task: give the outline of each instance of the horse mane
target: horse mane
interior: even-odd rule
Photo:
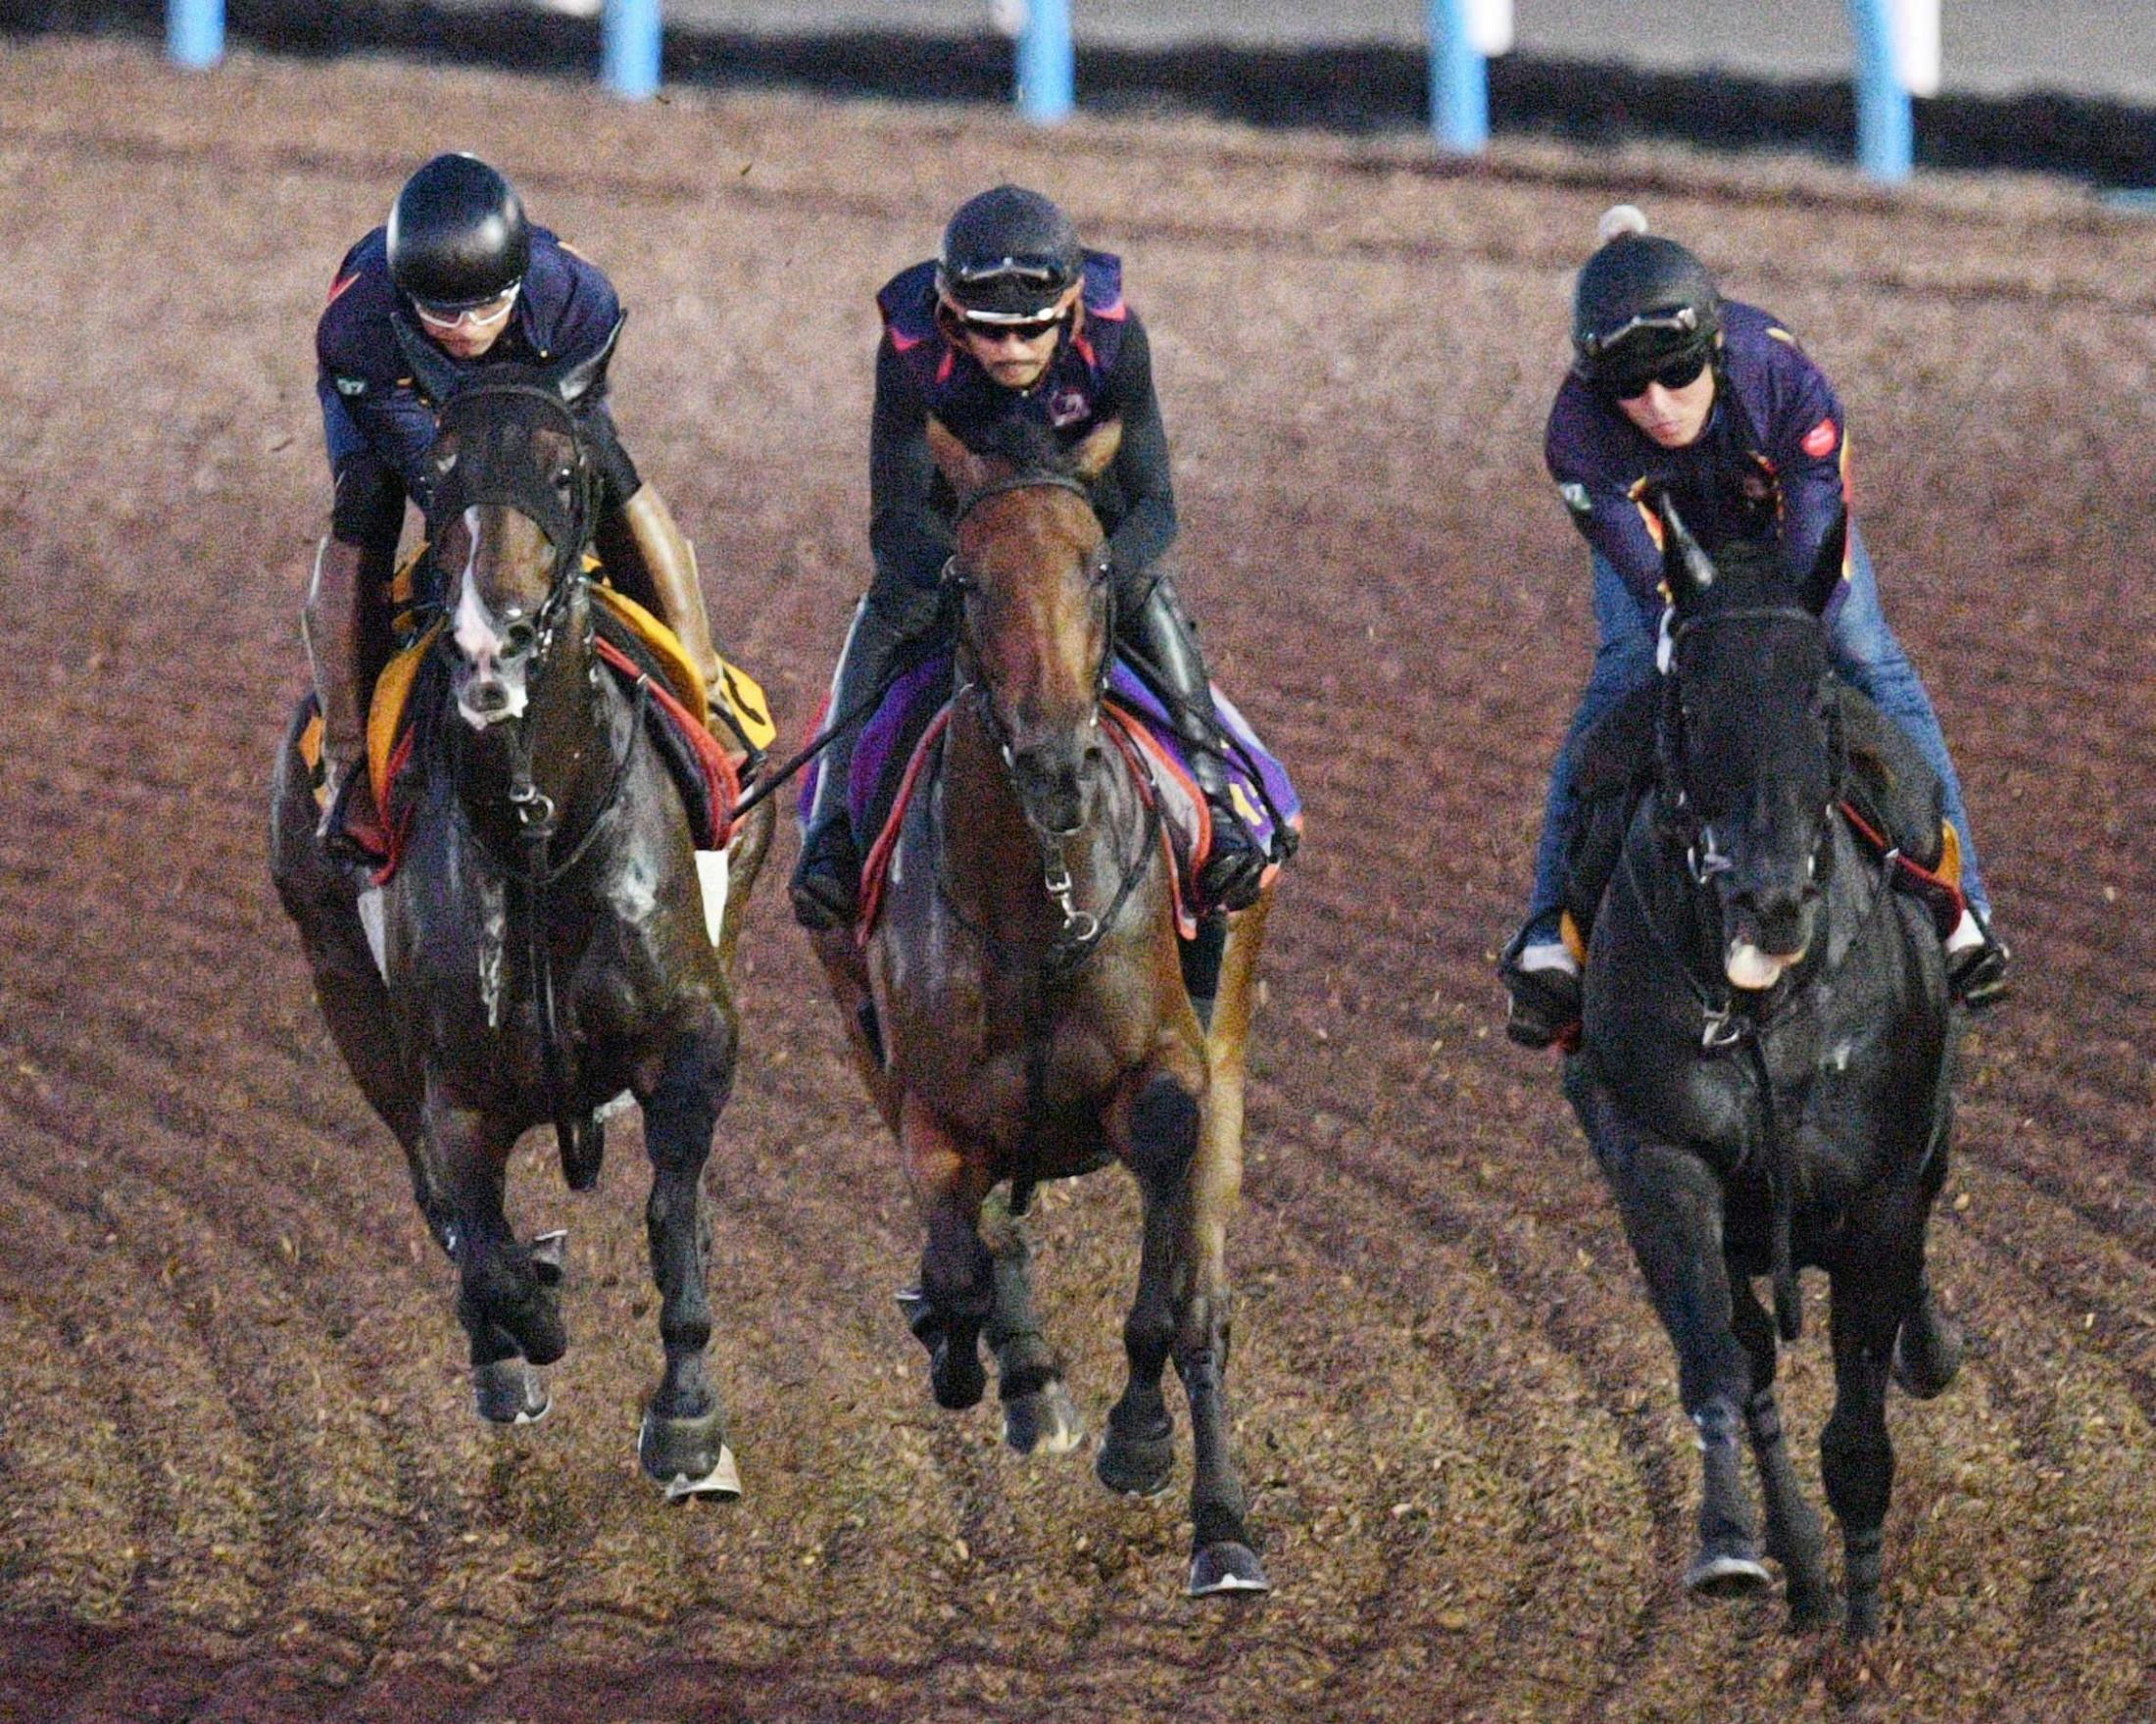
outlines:
[[[1050,427],[1027,418],[1011,418],[994,421],[966,444],[975,456],[1008,462],[1017,472],[1049,474],[1060,478],[1079,477],[1078,457],[1074,450],[1065,446]]]

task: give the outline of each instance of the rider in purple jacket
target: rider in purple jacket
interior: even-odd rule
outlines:
[[[1959,836],[1968,914],[1947,940],[1949,970],[1957,996],[1974,1009],[2004,997],[2009,951],[1990,931],[1990,906],[1959,782],[1926,688],[1882,615],[1874,570],[1848,508],[1846,423],[1833,388],[1788,329],[1762,310],[1721,297],[1703,266],[1680,244],[1647,233],[1638,211],[1622,205],[1603,218],[1604,242],[1582,271],[1576,287],[1573,339],[1577,357],[1549,414],[1545,463],[1592,553],[1598,652],[1550,781],[1528,918],[1499,964],[1512,998],[1508,1033],[1529,1047],[1562,1038],[1579,1016],[1579,965],[1559,934],[1567,858],[1580,812],[1573,786],[1582,735],[1656,673],[1656,644],[1663,615],[1662,555],[1643,497],[1649,484],[1665,487],[1705,550],[1739,539],[1774,538],[1804,598],[1826,617],[1834,668],[1906,730],[1942,782],[1944,812]]]
[[[317,329],[318,388],[334,489],[331,530],[319,543],[301,618],[323,721],[322,755],[330,795],[320,836],[331,845],[373,823],[365,770],[365,716],[372,686],[392,648],[388,588],[408,500],[424,511],[431,487],[426,459],[435,432],[435,406],[416,386],[403,342],[428,341],[462,373],[506,364],[547,366],[581,362],[608,352],[623,319],[613,288],[600,270],[527,219],[515,192],[499,172],[470,155],[439,155],[415,172],[400,191],[386,224],[369,232],[344,256]],[[642,480],[614,431],[602,380],[577,404],[577,417],[601,479],[595,541],[611,580],[669,623],[713,689],[722,686],[693,552],[655,487]]]

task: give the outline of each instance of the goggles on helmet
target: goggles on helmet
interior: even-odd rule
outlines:
[[[420,322],[431,329],[447,332],[466,327],[486,328],[506,319],[514,307],[520,293],[520,280],[479,301],[458,305],[413,300],[414,309]]]
[[[1653,382],[1672,389],[1686,386],[1699,375],[1711,356],[1711,337],[1694,307],[1637,314],[1612,330],[1579,337],[1576,371],[1599,391],[1616,399],[1636,399]]]

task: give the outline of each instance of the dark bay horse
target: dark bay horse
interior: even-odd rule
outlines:
[[[1784,1565],[1792,1627],[1819,1627],[1832,1613],[1818,1520],[1795,1480],[1773,1392],[1779,1339],[1796,1340],[1801,1324],[1797,1271],[1813,1265],[1829,1273],[1836,1403],[1820,1444],[1827,1494],[1843,1532],[1848,1635],[1866,1637],[1879,1627],[1882,1534],[1893,1474],[1884,1400],[1890,1372],[1919,1396],[1941,1392],[1958,1364],[1958,1341],[1931,1300],[1924,1270],[1928,1215],[1948,1169],[1952,1025],[1941,945],[1916,899],[1890,888],[1882,864],[1856,845],[1839,806],[1844,762],[1822,621],[1800,604],[1772,545],[1732,545],[1710,563],[1665,499],[1660,505],[1675,611],[1673,663],[1665,680],[1653,789],[1636,814],[1594,926],[1585,981],[1583,1045],[1566,1066],[1566,1088],[1615,1196],[1638,1262],[1678,1355],[1681,1396],[1703,1452],[1704,1497],[1687,1589],[1708,1597],[1748,1593],[1770,1583],[1762,1552]],[[1737,1449],[1747,1433],[1767,1496],[1764,1552]],[[1773,1277],[1773,1318],[1752,1290],[1756,1276]]]
[[[646,1213],[665,1365],[639,1431],[640,1460],[670,1498],[740,1491],[718,1398],[707,1375],[709,1226],[701,1178],[735,1067],[740,1023],[728,980],[744,909],[771,836],[768,811],[731,837],[729,887],[714,862],[700,864],[685,805],[646,728],[644,688],[629,693],[598,661],[584,553],[593,531],[594,474],[571,407],[596,381],[605,354],[577,369],[498,368],[461,390],[448,377],[425,378],[441,409],[427,534],[445,616],[416,682],[406,840],[396,872],[368,906],[380,934],[380,969],[362,919],[363,880],[322,854],[295,722],[277,758],[272,790],[271,865],[281,899],[298,926],[331,1035],[367,1099],[404,1147],[418,1207],[460,1273],[459,1316],[468,1335],[477,1411],[494,1423],[529,1423],[549,1408],[539,1368],[564,1354],[559,1235],[519,1242],[503,1212],[508,1157],[526,1128],[553,1123],[572,1188],[595,1182],[604,1142],[598,1109],[625,1090],[641,1105],[653,1178]]]
[[[1145,1214],[1139,1288],[1123,1333],[1129,1373],[1096,1466],[1113,1491],[1152,1497],[1167,1488],[1174,1466],[1174,1424],[1160,1383],[1171,1356],[1187,1392],[1194,1433],[1192,1596],[1268,1589],[1246,1527],[1247,1498],[1231,1458],[1224,1386],[1230,1328],[1224,1235],[1240,1192],[1245,1049],[1270,892],[1231,922],[1209,1024],[1195,1009],[1181,971],[1169,866],[1146,786],[1110,735],[1100,705],[1113,640],[1111,582],[1088,486],[1113,457],[1121,427],[1108,423],[1064,458],[1048,442],[1010,457],[976,455],[932,424],[935,457],[957,493],[956,553],[945,577],[959,612],[952,716],[898,834],[879,916],[863,946],[850,928],[815,937],[873,1097],[896,1137],[927,1237],[918,1293],[903,1297],[941,1406],[968,1408],[984,1396],[983,1334],[996,1355],[1008,1442],[1020,1451],[1074,1449],[1081,1427],[1032,1304],[1021,1217],[1036,1183],[1121,1162],[1138,1180]]]

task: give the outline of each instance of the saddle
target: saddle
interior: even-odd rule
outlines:
[[[720,688],[710,691],[673,632],[651,612],[600,580],[591,584],[599,657],[630,691],[643,689],[646,728],[682,796],[698,850],[723,850],[731,833],[733,813],[777,735],[760,683],[722,658]],[[433,704],[414,697],[445,672],[431,650],[443,624],[437,619],[414,632],[420,614],[412,606],[414,574],[423,550],[401,567],[389,591],[406,643],[376,678],[368,712],[367,764],[383,824],[372,883],[386,884],[400,862],[411,815],[407,779],[420,714]],[[318,800],[322,797],[318,714],[304,730],[301,746]],[[599,564],[587,558],[586,573],[598,573]]]
[[[1959,837],[1943,813],[1943,786],[1911,738],[1862,692],[1838,681],[1833,684],[1847,765],[1840,807],[1859,842],[1888,863],[1893,885],[1921,899],[1943,938],[1962,915]],[[1618,864],[1632,816],[1653,783],[1661,683],[1657,679],[1631,694],[1581,737],[1574,785],[1582,807],[1568,858],[1564,902],[1564,936],[1575,957],[1584,962],[1595,911]]]
[[[946,648],[928,654],[902,674],[864,724],[855,747],[848,786],[848,813],[857,834],[875,834],[863,865],[858,937],[865,939],[874,925],[889,861],[909,801],[950,714],[952,653]],[[1190,767],[1187,746],[1171,727],[1164,708],[1131,666],[1118,660],[1112,666],[1103,713],[1104,727],[1131,764],[1142,795],[1159,811],[1174,888],[1178,931],[1188,941],[1199,933],[1200,908],[1194,884],[1212,853],[1212,814]],[[1240,752],[1228,764],[1236,810],[1257,842],[1278,858],[1299,841],[1303,808],[1287,772],[1229,700],[1215,688],[1215,708]],[[823,763],[820,757],[806,774],[799,810],[806,819]]]

